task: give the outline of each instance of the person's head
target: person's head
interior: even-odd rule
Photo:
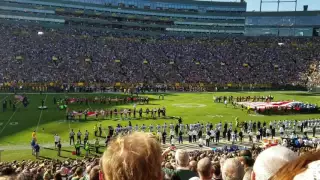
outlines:
[[[180,149],[178,149],[175,154],[176,165],[179,167],[188,167],[189,163],[189,156],[188,152]]]
[[[104,153],[102,159],[102,167],[104,175],[106,180],[151,180],[157,180],[162,178],[162,172],[161,168],[162,158],[162,153],[160,145],[155,137],[150,134],[138,132],[136,132],[129,135],[123,137],[119,137],[110,143],[109,147]]]
[[[226,157],[222,156],[219,161],[221,169],[222,169],[223,166],[226,160]]]
[[[49,171],[46,171],[43,176],[43,179],[46,180],[50,180],[51,179],[51,175]]]
[[[252,167],[254,163],[254,161],[251,157],[247,156],[241,156],[243,157],[239,157],[239,159],[242,164],[245,168],[250,167]]]
[[[96,166],[92,168],[89,174],[90,180],[99,180],[99,170],[100,170],[99,166]]]
[[[213,170],[211,161],[208,157],[202,159],[198,162],[197,166],[197,170],[200,177],[200,179],[212,179],[213,174]]]
[[[193,160],[191,161],[190,161],[189,165],[189,169],[194,172],[197,172],[197,161]]]
[[[75,171],[75,175],[79,177],[82,177],[84,171],[83,170],[81,167],[78,167]]]
[[[19,180],[33,180],[34,178],[33,174],[29,173],[20,173],[17,177],[16,179]]]
[[[219,178],[223,175],[221,175],[221,170],[220,163],[214,163],[212,166],[213,174],[213,178]]]
[[[267,180],[271,177],[285,164],[293,160],[297,159],[298,155],[289,149],[285,147],[281,146],[273,146],[261,152],[257,157],[253,167],[252,180]]]
[[[54,180],[62,180],[62,177],[60,172],[56,172],[58,173],[55,173],[54,178]]]
[[[243,150],[241,151],[240,151],[239,155],[242,156],[252,157],[252,154],[250,150]]]
[[[286,180],[293,180],[291,179],[298,180],[302,180],[313,179],[314,172],[315,173],[316,173],[315,169],[320,169],[320,151],[312,153],[310,152],[305,154],[301,156],[295,160],[288,162],[279,169],[270,179],[271,180],[279,180],[277,179]],[[320,177],[320,173],[318,173],[316,177]]]
[[[222,176],[224,180],[238,180],[243,178],[244,174],[244,168],[241,163],[237,158],[230,158],[225,161],[222,168]]]

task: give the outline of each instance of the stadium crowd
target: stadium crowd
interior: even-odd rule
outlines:
[[[22,25],[18,24],[2,24],[0,28],[1,32],[0,53],[1,62],[0,67],[0,81],[5,82],[19,81],[24,82],[95,82],[114,83],[118,82],[127,83],[174,83],[178,82],[193,83],[201,82],[206,83],[226,84],[230,83],[237,84],[261,84],[272,83],[281,85],[290,84],[306,84],[307,78],[303,75],[309,71],[309,65],[319,57],[319,39],[301,38],[266,38],[262,37],[256,38],[241,37],[237,38],[221,38],[215,39],[201,38],[193,39],[165,37],[161,38],[141,37],[120,37],[101,31],[78,29],[66,26],[60,29],[47,29],[37,26]],[[38,35],[38,31],[42,31],[43,35]]]
[[[126,136],[120,136],[111,142],[109,146],[105,151],[101,158],[89,158],[82,160],[73,160],[69,159],[64,161],[54,160],[1,162],[0,165],[0,179],[19,179],[27,180],[31,179],[44,180],[56,179],[54,180],[66,179],[77,180],[81,179],[100,180],[137,180],[170,179],[174,180],[178,179],[183,180],[242,180],[275,180],[279,179],[288,180],[293,180],[319,179],[320,154],[319,147],[288,148],[280,145],[264,148],[254,146],[249,150],[233,151],[222,150],[192,151],[188,152],[180,149],[176,149],[172,146],[162,151],[160,144],[155,136],[148,133],[136,132]]]
[[[160,39],[128,36],[120,38],[102,31],[85,30],[66,27],[59,29],[46,29],[36,26],[1,24],[0,29],[0,82],[18,81],[23,82],[98,82],[113,83],[117,82],[132,83],[174,83],[178,82],[195,83],[199,82],[225,84],[231,83],[256,84],[270,83],[283,85],[288,84],[305,85],[307,80],[305,76],[309,69],[309,65],[319,58],[319,39],[265,38],[234,38],[212,39],[202,38],[192,39],[164,37]],[[219,180],[290,180],[320,179],[320,158],[319,143],[312,146],[291,146],[285,141],[278,145],[270,147],[253,147],[247,150],[228,149],[200,150],[188,152],[171,146],[163,151],[159,142],[159,137],[143,132],[133,132],[126,135],[121,135],[108,142],[108,146],[102,157],[88,158],[81,160],[68,159],[64,161],[51,160],[0,162],[0,179],[39,180],[61,179],[80,180],[158,180],[162,179],[183,180],[207,180],[212,179]],[[255,128],[255,123],[245,122],[241,130],[249,136],[256,135],[257,141],[271,133],[272,129],[265,125]],[[299,141],[295,134],[296,122],[303,132],[303,122],[289,121],[272,122],[284,138],[288,127],[293,130],[291,139]],[[204,135],[206,140],[213,138],[209,136],[223,130],[223,138],[230,140],[230,136],[237,138],[237,132],[232,132],[233,128],[228,130],[220,124],[215,132]],[[192,130],[186,126],[186,134],[198,137],[199,131]],[[171,127],[170,138],[179,134]],[[146,128],[144,124],[141,128],[144,132]],[[120,134],[118,126],[115,134]],[[125,126],[124,131],[130,131]],[[318,120],[310,123],[318,123]],[[152,129],[157,127],[152,125]]]

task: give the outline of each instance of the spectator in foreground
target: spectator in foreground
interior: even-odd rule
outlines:
[[[82,168],[80,167],[79,166],[76,170],[74,175],[71,180],[78,180],[82,179],[83,175],[83,171],[84,172]]]
[[[211,180],[213,176],[213,173],[212,164],[209,158],[206,157],[206,158],[201,159],[198,163],[197,168],[197,172],[198,170],[199,177],[195,177],[189,179],[191,180]]]
[[[188,152],[180,149],[178,150],[177,150],[175,154],[176,166],[177,166],[176,169],[175,173],[172,178],[173,179],[178,179],[182,180],[189,179],[198,175],[194,172],[190,170],[189,165],[189,156]]]
[[[16,179],[19,180],[30,180],[34,179],[33,175],[31,173],[25,172],[24,173],[20,173],[17,177]]]
[[[161,148],[156,138],[150,134],[143,133],[139,132],[136,132],[129,135],[123,137],[119,137],[111,142],[108,148],[104,153],[102,157],[102,170],[104,174],[104,179],[107,180],[158,180],[162,179],[162,172],[161,168],[162,158]]]
[[[62,177],[60,172],[56,172],[54,176],[54,180],[62,180]]]
[[[244,170],[245,174],[244,175],[243,180],[251,180],[251,176],[253,168],[254,160],[249,156],[242,156],[244,157],[240,157],[239,159],[243,166],[244,166]]]
[[[269,180],[269,178],[273,176],[283,165],[298,158],[298,156],[296,153],[285,147],[278,145],[279,146],[274,146],[267,149],[261,152],[258,156],[255,162],[253,167],[252,180]]]
[[[97,166],[96,166],[92,168],[89,175],[90,179],[91,180],[99,180],[99,172],[100,168]]]
[[[244,168],[241,163],[237,158],[230,158],[225,161],[222,168],[222,179],[225,180],[239,180],[243,179],[244,173]]]
[[[214,163],[213,166],[213,175],[212,179],[215,180],[222,180],[221,167],[219,163]]]
[[[239,152],[240,157],[239,159],[240,161],[244,167],[245,174],[244,175],[243,180],[251,180],[251,176],[253,169],[254,159],[252,158],[252,154],[250,150],[243,150]]]
[[[287,163],[279,169],[277,173],[270,178],[270,180],[280,180],[278,179],[285,180],[303,180],[320,179],[320,151],[316,151],[318,152],[304,154],[297,159],[293,161],[291,161]]]
[[[191,162],[190,160],[189,166],[190,170],[196,173],[197,173],[197,161],[193,160]]]

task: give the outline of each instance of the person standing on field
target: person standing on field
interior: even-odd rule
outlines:
[[[55,148],[56,148],[58,143],[60,140],[60,136],[56,134],[55,134],[54,138],[55,142]]]
[[[86,129],[85,134],[84,141],[84,145],[85,145],[89,138],[89,133]]]
[[[62,146],[60,140],[57,145],[58,151],[58,155],[60,158],[61,154],[61,150]]]
[[[72,142],[74,146],[74,138],[75,134],[73,130],[73,128],[69,134],[70,144],[71,146],[71,142]]]
[[[100,123],[99,128],[99,137],[103,136],[102,135],[102,125]]]
[[[96,153],[99,153],[99,140],[100,139],[96,138],[95,145]]]
[[[35,155],[37,159],[39,158],[40,148],[40,147],[37,142],[34,147],[35,151]]]
[[[81,145],[81,139],[82,134],[80,130],[79,130],[77,134],[77,141],[79,141]]]

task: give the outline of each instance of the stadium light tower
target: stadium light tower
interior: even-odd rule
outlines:
[[[262,10],[262,5],[265,3],[277,3],[277,12],[279,12],[279,8],[281,3],[295,3],[295,12],[297,9],[297,1],[299,0],[260,0],[260,13]]]

